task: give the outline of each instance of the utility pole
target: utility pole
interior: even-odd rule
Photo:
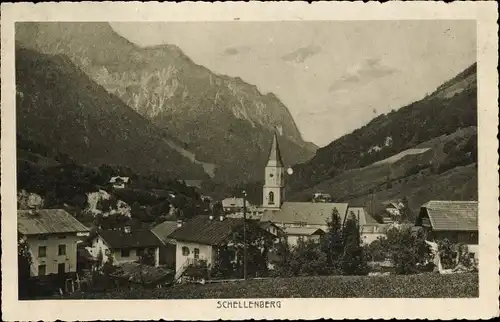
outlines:
[[[243,191],[243,212],[244,226],[243,224],[244,230],[244,280],[247,280],[247,242],[246,216],[246,191]]]

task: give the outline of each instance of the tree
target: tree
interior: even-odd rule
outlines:
[[[340,216],[338,211],[335,207],[332,211],[331,219],[328,223],[328,229],[325,235],[322,236],[321,241],[321,247],[322,251],[326,254],[327,260],[327,264],[329,269],[332,273],[339,269],[338,264],[343,252],[342,228],[342,224]]]
[[[420,230],[416,233],[411,232],[411,226],[401,226],[388,229],[386,236],[387,251],[391,261],[394,265],[396,273],[401,274],[413,274],[419,272],[421,267],[425,264],[427,264],[430,257],[430,249],[425,240],[424,232]]]
[[[320,248],[318,243],[313,240],[305,240],[299,239],[297,245],[293,249],[290,260],[291,270],[294,275],[300,275],[304,276],[315,275],[326,275],[329,271],[327,265],[327,256]]]
[[[155,256],[154,252],[148,249],[148,250],[143,251],[139,258],[139,262],[142,264],[153,266],[155,266],[156,262]]]
[[[403,207],[401,210],[401,222],[404,223],[413,223],[415,219],[413,216],[409,199],[405,196],[402,200]]]
[[[211,269],[211,275],[218,278],[232,277],[234,272],[234,267],[232,262],[234,257],[234,250],[230,249],[226,244],[217,248],[216,257],[214,265]]]
[[[370,261],[376,262],[380,262],[386,260],[388,256],[387,251],[387,242],[386,238],[379,237],[379,238],[375,240],[369,244],[365,246],[365,253]]]
[[[352,213],[346,221],[345,225],[342,231],[343,239],[343,251],[340,263],[340,267],[343,274],[348,275],[366,275],[368,270],[366,261],[361,244],[360,230],[358,222],[354,214]]]
[[[101,268],[103,264],[104,258],[103,253],[101,248],[100,248],[98,253],[97,256],[97,262],[98,268]]]
[[[30,272],[31,268],[32,260],[28,244],[23,236],[18,233],[18,295],[20,298],[24,298],[29,295],[30,287]]]
[[[286,239],[281,239],[275,246],[275,253],[276,257],[270,263],[274,266],[273,272],[274,276],[289,277],[293,276],[293,274],[290,262],[292,254],[292,250]]]

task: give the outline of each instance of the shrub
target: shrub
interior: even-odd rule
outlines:
[[[386,238],[382,243],[386,245],[386,251],[394,266],[396,274],[410,274],[419,273],[423,265],[427,264],[431,255],[430,249],[426,242],[422,231],[418,231],[416,234],[412,233],[410,226],[404,226],[396,227],[397,226],[391,228],[387,231]]]

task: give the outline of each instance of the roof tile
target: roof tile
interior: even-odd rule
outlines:
[[[63,209],[42,209],[38,210],[18,210],[18,220],[17,222],[18,230],[21,234],[28,235],[60,233],[67,233],[88,232],[91,230],[78,221],[78,220]]]
[[[432,225],[433,230],[440,231],[478,231],[478,201],[429,201],[421,207],[426,210]]]

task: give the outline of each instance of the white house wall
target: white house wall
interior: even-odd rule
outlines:
[[[93,239],[92,247],[88,248],[87,249],[94,258],[98,258],[99,250],[101,250],[103,257],[103,264],[108,261],[108,256],[109,248],[102,238],[99,236]],[[132,248],[129,252],[129,257],[122,257],[121,253],[121,249],[113,249],[112,254],[112,265],[119,265],[125,263],[129,263],[139,261],[137,249]],[[154,247],[155,266],[159,266],[159,247]],[[151,250],[152,248],[144,248],[145,250],[147,249]]]
[[[48,235],[48,240],[39,240],[37,236],[27,236],[27,242],[29,246],[32,262],[30,272],[31,276],[38,276],[38,265],[46,265],[46,275],[58,273],[58,264],[65,263],[65,272],[76,272],[77,266],[77,244],[81,239],[75,234],[67,234],[64,239],[60,239],[55,235]],[[38,252],[39,246],[46,246],[46,257],[39,257]],[[66,255],[58,255],[58,245],[66,245]]]
[[[194,249],[197,248],[199,249],[199,260],[206,260],[208,264],[213,265],[213,254],[211,245],[207,245],[189,242],[186,242],[177,240],[176,247],[176,272],[185,264],[188,259],[194,259]],[[182,250],[183,247],[188,247],[190,253],[186,256],[183,255]]]

